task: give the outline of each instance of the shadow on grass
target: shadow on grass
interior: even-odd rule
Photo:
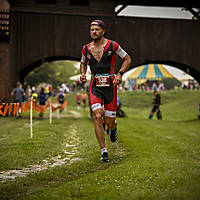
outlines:
[[[193,119],[182,121],[181,122],[187,123],[191,123],[195,122],[196,124],[196,122],[200,123],[200,119],[196,118],[198,119]]]

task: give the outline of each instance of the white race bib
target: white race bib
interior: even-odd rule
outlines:
[[[108,75],[97,75],[99,76],[95,76],[96,86],[99,87],[109,87],[110,85],[110,76]]]

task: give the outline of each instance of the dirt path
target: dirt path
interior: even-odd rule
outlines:
[[[53,113],[53,117],[57,118],[60,119],[58,118],[68,117],[72,116],[76,118],[81,118],[82,117],[81,113],[78,112],[74,110],[70,110],[69,113],[71,114],[64,114],[57,112],[58,113]]]
[[[68,132],[71,134],[66,134],[68,135],[65,137],[71,137],[67,140],[71,142],[69,143],[65,143],[62,145],[63,151],[63,153],[54,157],[50,158],[52,159],[43,160],[41,164],[35,165],[31,165],[26,168],[21,169],[19,170],[15,170],[1,171],[0,174],[0,182],[2,182],[8,180],[13,180],[17,177],[25,177],[27,174],[39,171],[47,170],[48,169],[66,164],[69,165],[77,161],[80,161],[81,159],[75,155],[79,154],[78,153],[78,148],[77,148],[80,142],[79,138],[77,136],[78,127],[74,124],[70,125]],[[81,116],[81,114],[75,111],[70,111],[76,118],[80,118]]]

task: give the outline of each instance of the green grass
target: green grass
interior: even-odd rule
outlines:
[[[75,105],[75,96],[71,95],[68,96],[69,105],[68,110],[63,113],[65,116],[59,119],[54,118],[50,126],[47,113],[44,120],[38,120],[36,112],[34,115],[33,138],[30,139],[28,122],[29,123],[28,113],[22,119],[8,118],[0,118],[0,124],[1,128],[0,135],[0,172],[12,169],[22,169],[31,165],[41,164],[43,159],[47,160],[58,155],[65,156],[62,150],[66,150],[65,144],[75,144],[77,152],[73,156],[81,159],[71,164],[67,163],[61,166],[29,174],[25,177],[18,177],[14,181],[8,180],[0,183],[0,199],[24,199],[29,200],[42,199],[55,200],[59,199],[110,200],[142,199],[147,200],[195,200],[199,199],[200,193],[200,137],[199,133],[200,127],[200,122],[198,118],[198,105],[200,102],[200,91],[167,91],[161,93],[163,103],[161,107],[163,117],[163,121],[157,121],[155,115],[152,120],[148,120],[148,115],[151,108],[151,102],[153,97],[153,93],[137,92],[124,92],[118,93],[123,104],[122,108],[127,114],[129,118],[119,118],[118,123],[119,133],[120,137],[116,143],[112,144],[106,135],[106,142],[111,161],[108,163],[100,163],[100,152],[94,132],[93,127],[93,122],[88,117],[88,110],[85,111],[81,110],[82,118],[77,118],[70,114],[70,110],[76,110]],[[72,129],[76,130],[76,136],[73,135]]]

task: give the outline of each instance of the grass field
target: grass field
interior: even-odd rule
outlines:
[[[119,93],[120,100],[123,104],[122,108],[128,116],[128,118],[118,118],[119,140],[115,143],[111,143],[108,136],[106,136],[106,143],[111,161],[107,163],[100,162],[100,152],[94,132],[93,127],[93,121],[88,117],[89,113],[88,110],[82,110],[78,113],[76,109],[75,98],[72,94],[68,95],[68,108],[57,118],[55,112],[52,124],[49,124],[48,113],[45,114],[44,119],[39,119],[37,113],[34,113],[33,126],[33,138],[30,140],[29,114],[25,113],[22,119],[10,118],[0,118],[0,200],[16,199],[37,200],[43,199],[54,200],[97,200],[182,200],[198,200],[200,195],[200,124],[198,107],[200,103],[200,91],[167,91],[161,93],[162,101],[161,109],[163,116],[163,120],[157,120],[155,115],[152,120],[148,120],[148,115],[151,108],[151,102],[153,97],[153,93],[139,92],[127,92]]]

